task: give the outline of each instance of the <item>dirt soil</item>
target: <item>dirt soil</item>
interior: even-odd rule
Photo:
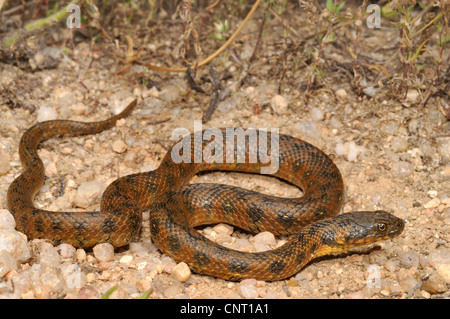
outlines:
[[[450,256],[450,125],[438,107],[437,97],[432,97],[423,108],[419,91],[411,87],[408,99],[377,79],[378,73],[369,67],[372,63],[383,64],[392,77],[401,77],[401,64],[396,56],[400,32],[384,21],[380,29],[361,27],[358,46],[363,67],[361,76],[376,94],[360,94],[353,84],[352,59],[344,47],[353,41],[353,26],[336,31],[338,41],[324,46],[319,64],[323,76],[317,78],[306,100],[310,60],[302,60],[318,46],[311,27],[307,22],[307,13],[300,10],[297,3],[289,3],[282,19],[293,30],[285,52],[283,35],[286,27],[273,14],[264,27],[261,45],[241,86],[237,83],[255,47],[260,27],[263,7],[259,9],[231,46],[211,63],[219,75],[222,87],[231,90],[203,127],[250,127],[274,129],[312,143],[330,155],[341,171],[346,185],[346,200],[343,212],[384,209],[407,221],[404,232],[397,238],[335,256],[315,260],[291,279],[270,283],[248,280],[241,284],[192,273],[186,281],[176,279],[172,272],[177,264],[158,250],[149,239],[148,212],[144,213],[143,231],[131,246],[116,250],[112,260],[102,261],[89,250],[66,256],[61,255],[56,267],[62,269],[69,264],[78,266],[83,275],[82,287],[71,288],[66,284],[58,290],[45,290],[31,279],[30,287],[16,295],[13,277],[38,268],[40,252],[44,250],[42,241],[29,241],[33,257],[0,279],[0,297],[25,298],[98,298],[112,287],[119,286],[110,298],[137,298],[149,289],[151,298],[449,298]],[[207,67],[198,69],[195,80],[206,93],[199,93],[189,88],[185,73],[170,73],[151,71],[119,61],[111,54],[124,56],[127,46],[125,35],[132,35],[135,48],[144,47],[143,57],[155,64],[174,66],[182,43],[183,27],[178,18],[162,17],[158,23],[144,21],[144,17],[136,16],[132,26],[122,26],[122,16],[116,15],[106,29],[117,42],[98,40],[93,44],[79,33],[74,34],[74,49],[69,39],[66,43],[71,52],[65,56],[59,45],[68,35],[67,29],[59,26],[48,30],[36,50],[41,66],[52,59],[58,62],[32,71],[26,61],[0,64],[2,97],[0,122],[1,151],[9,159],[10,169],[0,179],[0,208],[6,209],[6,194],[9,184],[22,171],[18,151],[20,135],[39,120],[51,118],[91,121],[105,120],[137,97],[138,105],[134,112],[112,129],[93,136],[69,137],[47,141],[41,146],[40,155],[46,166],[46,182],[36,199],[36,206],[54,210],[74,210],[78,187],[84,182],[99,181],[105,187],[120,176],[155,169],[173,142],[171,136],[176,128],[185,128],[192,132],[195,120],[201,120],[211,100],[212,90]],[[301,192],[293,187],[270,177],[218,172],[195,177],[193,181],[231,184],[279,196],[296,196]],[[199,15],[194,21],[200,36],[201,54],[205,57],[223,44],[212,36],[215,18]],[[222,241],[230,247],[247,240],[253,250],[254,236],[235,230]],[[233,31],[249,8],[241,8],[228,17]],[[221,231],[210,227],[201,230],[211,238]],[[98,195],[88,209],[99,209]],[[284,62],[288,66],[278,93]],[[424,66],[434,72],[432,60],[427,60]],[[287,239],[278,237],[275,247]]]

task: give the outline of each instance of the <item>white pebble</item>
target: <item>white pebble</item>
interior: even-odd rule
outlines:
[[[181,282],[185,282],[189,279],[191,275],[191,271],[188,265],[184,262],[180,262],[174,267],[173,268],[171,274],[175,279]]]
[[[6,209],[0,209],[0,228],[4,228],[15,229],[16,225],[15,219],[14,218],[12,214]]]
[[[437,273],[444,278],[445,281],[448,286],[450,283],[450,264],[442,264],[437,267]]]
[[[52,107],[46,106],[42,106],[38,109],[37,114],[37,121],[40,122],[51,120],[53,120],[57,118],[57,114],[53,109]]]
[[[0,278],[2,277],[9,272],[17,269],[17,262],[14,258],[9,252],[5,250],[1,250],[0,253]]]
[[[87,282],[87,275],[82,272],[80,267],[76,264],[75,264],[66,263],[62,265],[61,269],[64,280],[65,279],[67,287],[71,289],[75,288],[79,289],[85,286]]]
[[[254,279],[246,279],[239,283],[238,288],[238,292],[241,297],[249,299],[253,299],[258,297],[259,295],[257,290],[255,286],[256,284],[256,280]]]
[[[343,144],[342,143],[338,143],[335,148],[335,150],[336,154],[341,155],[347,155],[347,159],[349,162],[353,162],[356,160],[359,153],[363,153],[365,152],[365,148],[357,145],[354,141],[350,141],[352,142],[347,142]]]
[[[2,152],[0,152],[0,176],[3,175],[5,175],[11,168],[10,161],[6,154],[5,154]]]
[[[261,244],[274,247],[275,245],[276,247],[276,239],[274,235],[270,232],[266,231],[265,232],[257,233],[259,234],[255,235],[253,239],[255,244]]]
[[[0,229],[0,251],[4,250],[8,251],[19,263],[26,262],[31,256],[31,252],[26,240],[22,234],[17,231],[13,229],[5,228],[7,229]]]
[[[229,245],[233,243],[233,238],[231,236],[223,234],[217,234],[215,237],[215,242],[220,245]]]
[[[94,245],[93,252],[96,259],[102,262],[108,262],[113,260],[114,258],[114,248],[111,244],[107,243],[102,243],[95,246]]]
[[[279,95],[275,95],[271,100],[271,105],[275,113],[279,114],[279,115],[283,114],[287,111],[288,103],[286,99],[283,96]]]
[[[244,238],[237,238],[234,244],[234,248],[238,250],[240,250],[246,252],[250,252],[250,244],[248,240]]]
[[[347,142],[349,143],[348,146],[347,160],[350,162],[354,162],[356,159],[358,154],[361,150],[360,149],[356,144],[354,141],[350,141],[352,142]]]
[[[122,153],[126,151],[127,149],[127,145],[121,140],[117,140],[113,142],[112,147],[114,152],[118,153]]]
[[[61,257],[61,258],[68,259],[73,258],[76,252],[76,248],[69,244],[63,243],[59,245],[58,244],[57,249]]]
[[[175,85],[167,85],[167,86],[163,88],[159,94],[159,97],[163,100],[169,103],[174,101],[179,98],[180,95],[183,94],[184,90],[180,87]]]
[[[406,138],[401,138],[395,137],[391,142],[391,147],[393,151],[398,153],[405,152],[409,149],[409,144]]]
[[[234,231],[234,229],[232,226],[225,224],[218,224],[212,228],[218,234],[232,235]]]
[[[419,99],[420,95],[420,93],[416,90],[409,90],[406,96],[406,100],[412,103],[417,103]]]
[[[312,108],[311,111],[311,116],[313,121],[322,121],[324,118],[324,111],[319,108]]]
[[[52,246],[47,248],[46,248],[41,251],[38,257],[38,262],[41,266],[48,267],[57,267],[59,266],[61,262],[61,258],[56,248]]]
[[[87,109],[85,105],[82,103],[77,103],[72,106],[71,107],[72,112],[76,115],[80,115],[85,114]]]
[[[435,208],[439,206],[440,205],[440,201],[439,198],[434,198],[428,202],[425,205],[424,203],[424,208]]]
[[[65,289],[65,281],[63,277],[61,272],[55,272],[53,268],[47,267],[45,272],[41,274],[40,278],[40,283],[38,282],[34,283],[35,290],[42,291],[42,295],[36,297],[41,298],[49,298],[53,297],[54,298]]]
[[[437,190],[432,190],[434,189],[430,190],[427,192],[427,194],[430,198],[434,198],[437,197],[438,193]]]
[[[372,86],[368,86],[370,87],[363,88],[363,92],[368,96],[373,97],[377,94],[378,90]]]
[[[85,261],[87,256],[85,250],[80,248],[81,249],[77,249],[75,255],[77,261]]]
[[[347,92],[343,89],[338,89],[335,93],[338,98],[343,100],[347,98]]]
[[[336,154],[341,156],[345,154],[346,154],[347,151],[345,145],[342,143],[338,143],[335,148],[335,150]]]
[[[104,190],[103,184],[99,180],[90,181],[81,183],[77,190],[76,194],[74,198],[74,203],[79,207],[83,208],[87,208],[93,204],[98,202]]]
[[[119,262],[122,266],[126,266],[127,267],[131,265],[133,261],[133,256],[131,255],[125,255],[120,258]]]
[[[415,168],[413,164],[407,162],[396,160],[398,161],[394,162],[393,169],[394,174],[400,177],[405,177],[409,176],[414,172]]]

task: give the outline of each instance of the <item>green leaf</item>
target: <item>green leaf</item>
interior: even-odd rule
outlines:
[[[336,13],[337,13],[345,6],[345,2],[341,2],[337,7],[336,9]]]
[[[110,295],[116,290],[118,289],[118,286],[115,286],[111,288],[102,295],[101,299],[109,299]]]
[[[326,8],[331,12],[333,12],[335,8],[334,9],[334,5],[333,0],[327,0],[326,3]]]
[[[143,294],[139,299],[148,299],[152,291],[151,287],[150,289],[146,290]]]

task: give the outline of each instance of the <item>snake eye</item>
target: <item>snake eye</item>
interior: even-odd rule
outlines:
[[[386,231],[387,227],[388,226],[384,223],[378,223],[377,227],[380,232],[382,232]]]

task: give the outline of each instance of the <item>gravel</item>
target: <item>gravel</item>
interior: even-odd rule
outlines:
[[[414,107],[414,95],[409,95],[407,105],[378,97],[358,101],[350,88],[336,90],[337,100],[331,92],[317,91],[317,96],[311,96],[307,108],[302,105],[303,94],[293,86],[277,95],[276,80],[262,77],[260,81],[245,85],[240,92],[232,92],[233,104],[218,110],[204,127],[254,127],[279,128],[280,132],[302,138],[316,145],[332,156],[344,177],[347,196],[344,211],[385,209],[406,220],[406,228],[400,237],[334,257],[324,258],[311,263],[292,278],[280,282],[266,283],[251,279],[236,283],[194,274],[184,262],[178,263],[161,253],[149,238],[148,212],[144,212],[142,235],[127,247],[118,250],[108,244],[100,244],[90,250],[78,249],[64,243],[56,247],[42,240],[29,240],[15,229],[15,221],[6,208],[6,189],[22,169],[18,153],[19,138],[25,129],[42,119],[61,118],[88,121],[102,120],[124,107],[135,92],[141,100],[137,110],[115,128],[98,135],[49,140],[40,151],[48,177],[36,198],[36,206],[56,210],[72,210],[74,206],[96,211],[103,188],[120,176],[156,168],[171,144],[170,135],[177,126],[193,130],[193,120],[201,119],[203,109],[199,105],[208,105],[207,97],[185,95],[188,90],[186,84],[178,78],[165,78],[163,88],[131,90],[127,80],[113,77],[99,64],[105,62],[101,59],[90,68],[78,62],[60,64],[57,69],[29,74],[7,64],[0,76],[0,85],[15,85],[9,79],[36,80],[45,83],[27,92],[28,104],[41,106],[32,114],[25,108],[11,109],[1,104],[0,133],[0,284],[0,298],[99,298],[112,287],[119,287],[109,298],[138,298],[149,289],[151,298],[448,298],[450,281],[450,137],[435,133],[445,131],[447,122],[431,100],[426,108]],[[253,236],[228,225],[221,224],[200,229],[205,236],[228,247],[249,252],[277,248],[287,240],[266,232]],[[266,176],[244,176],[240,174],[219,172],[195,177],[192,182],[225,183],[279,196],[300,196],[297,189]],[[253,76],[270,73],[267,65],[262,65]],[[147,122],[168,118],[172,119],[154,126]],[[79,85],[80,81],[89,87],[89,94]],[[84,72],[72,72],[72,63]],[[98,101],[94,110],[91,102]]]

